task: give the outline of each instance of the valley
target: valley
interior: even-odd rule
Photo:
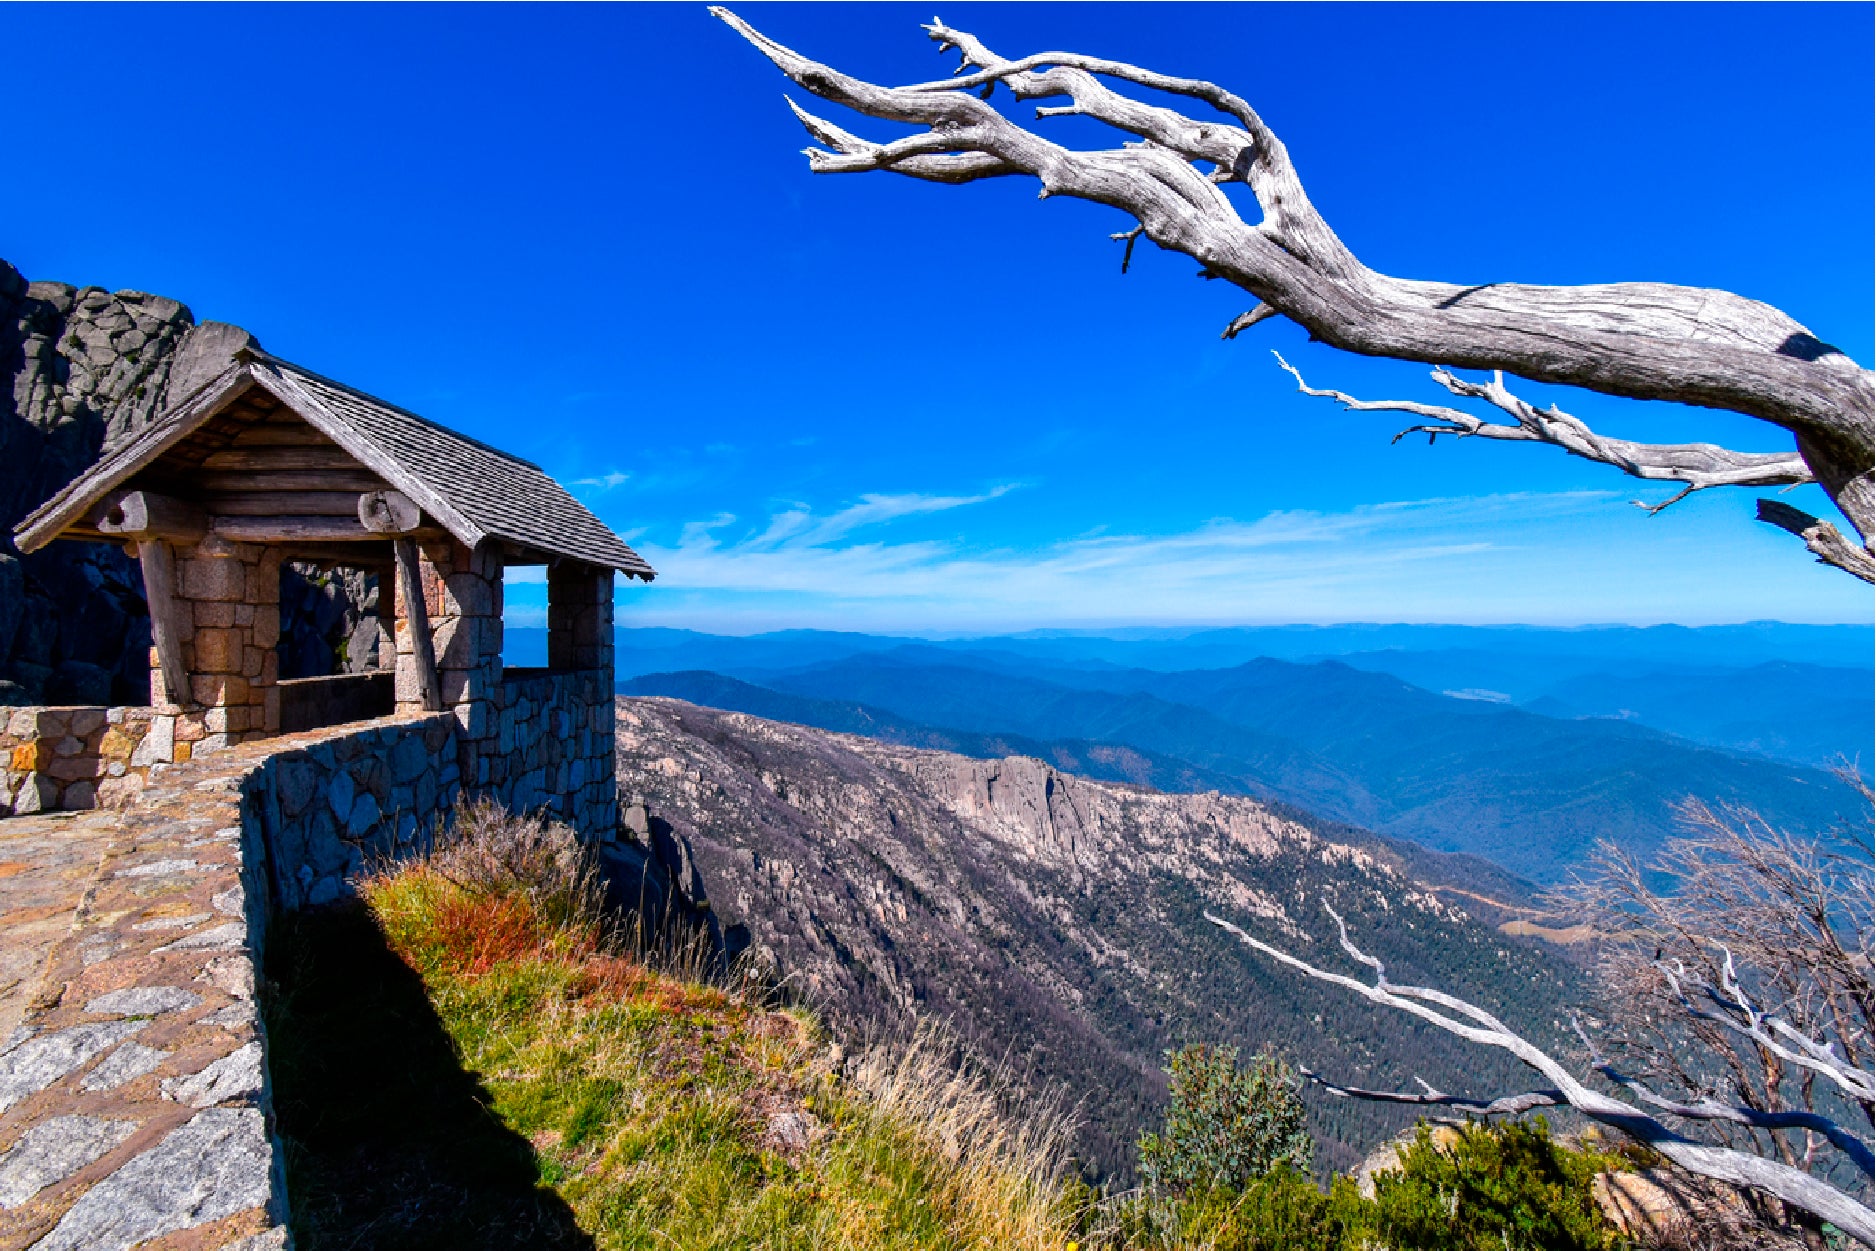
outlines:
[[[1495,1093],[1525,1079],[1516,1063],[1272,967],[1201,919],[1208,908],[1312,959],[1335,961],[1326,901],[1394,975],[1478,998],[1557,1045],[1579,978],[1555,947],[1503,935],[1421,879],[1385,844],[1229,793],[1163,794],[1128,782],[1091,780],[1031,757],[978,758],[768,720],[663,698],[622,698],[618,705],[618,766],[627,802],[642,801],[682,844],[721,927],[746,926],[755,955],[852,1038],[891,1034],[920,1014],[944,1020],[988,1063],[1013,1065],[1032,1088],[1063,1090],[1082,1110],[1077,1152],[1093,1174],[1125,1179],[1140,1128],[1153,1122],[1164,1095],[1163,1052],[1188,1041],[1231,1042],[1250,1050],[1273,1045],[1298,1063],[1358,1084],[1395,1084],[1417,1075],[1446,1089]],[[1310,1094],[1319,1169],[1345,1170],[1413,1116]]]

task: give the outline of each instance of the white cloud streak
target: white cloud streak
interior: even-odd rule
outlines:
[[[976,549],[955,540],[891,542],[855,536],[857,531],[905,517],[982,503],[1008,491],[1006,487],[977,496],[872,495],[825,516],[801,506],[784,509],[741,540],[723,537],[736,518],[727,514],[685,526],[676,546],[639,545],[658,570],[669,608],[630,596],[631,616],[643,621],[742,615],[770,622],[871,627],[907,622],[939,629],[976,624],[1020,625],[1092,621],[1305,619],[1352,614],[1402,620],[1435,594],[1449,605],[1460,587],[1477,583],[1481,560],[1500,564],[1523,543],[1526,525],[1554,526],[1562,517],[1610,508],[1609,492],[1504,495],[1363,505],[1343,512],[1278,511],[1251,522],[1221,518],[1173,535],[1091,533],[1029,549]]]

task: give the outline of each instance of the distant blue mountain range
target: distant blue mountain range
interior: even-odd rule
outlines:
[[[1730,627],[1568,630],[1399,626],[1298,627],[1107,636],[1052,634],[938,642],[808,630],[737,638],[668,630],[620,630],[617,665],[622,692],[673,696],[768,717],[981,755],[1017,752],[1082,763],[1081,771],[1173,789],[1243,790],[1443,851],[1477,854],[1539,882],[1558,880],[1604,838],[1646,855],[1675,827],[1674,805],[1689,797],[1748,806],[1791,827],[1818,829],[1856,813],[1850,791],[1821,768],[1842,756],[1868,771],[1876,698],[1872,698],[1871,629],[1763,624]],[[510,631],[510,655],[529,644],[523,631]],[[1130,748],[1132,755],[1093,751],[1099,745]]]

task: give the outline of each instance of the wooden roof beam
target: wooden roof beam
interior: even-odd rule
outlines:
[[[92,511],[91,522],[96,531],[108,537],[139,541],[157,538],[184,545],[199,542],[209,531],[208,513],[196,505],[154,492],[142,490],[124,490],[111,493]]]

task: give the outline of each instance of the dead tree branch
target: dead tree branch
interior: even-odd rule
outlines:
[[[1121,62],[1061,51],[1004,59],[974,36],[935,21],[925,29],[933,41],[962,55],[961,77],[894,88],[876,85],[814,61],[763,35],[725,8],[711,9],[797,84],[820,99],[872,118],[922,127],[925,132],[880,145],[791,105],[819,147],[806,152],[815,173],[886,171],[949,184],[1022,174],[1039,180],[1043,197],[1062,195],[1105,204],[1135,218],[1148,240],[1198,261],[1204,274],[1229,281],[1258,298],[1257,309],[1233,321],[1228,337],[1273,314],[1289,317],[1325,343],[1362,354],[1508,373],[1635,399],[1673,401],[1743,413],[1791,431],[1803,461],[1865,542],[1876,532],[1876,396],[1871,374],[1775,308],[1731,293],[1659,283],[1617,283],[1568,287],[1499,283],[1470,286],[1396,278],[1363,266],[1312,205],[1282,142],[1243,98],[1209,82],[1166,75]],[[1008,119],[977,93],[1002,84],[1019,100],[1066,98],[1068,104],[1038,109],[1038,118],[1072,114],[1096,120],[1137,140],[1093,152],[1068,149]],[[1124,95],[1107,81],[1193,99],[1223,115],[1206,121]],[[1233,182],[1249,187],[1262,220],[1245,221],[1220,187]]]
[[[1206,919],[1262,954],[1313,979],[1342,987],[1375,1003],[1412,1014],[1464,1039],[1509,1052],[1543,1077],[1570,1107],[1639,1141],[1689,1171],[1730,1184],[1760,1190],[1832,1224],[1869,1245],[1876,1246],[1876,1213],[1855,1197],[1791,1165],[1746,1152],[1692,1142],[1632,1104],[1602,1093],[1578,1080],[1562,1064],[1485,1011],[1440,990],[1390,983],[1381,961],[1359,950],[1349,939],[1342,918],[1325,903],[1325,908],[1336,922],[1343,951],[1374,972],[1373,984],[1319,968],[1257,939],[1235,925],[1207,912]],[[1456,1105],[1447,1097],[1431,1091],[1426,1096],[1392,1095],[1391,1101]]]
[[[1866,582],[1876,582],[1876,558],[1870,550],[1856,546],[1832,524],[1779,501],[1762,499],[1758,503],[1757,520],[1775,525],[1800,537],[1819,562],[1843,569]]]

